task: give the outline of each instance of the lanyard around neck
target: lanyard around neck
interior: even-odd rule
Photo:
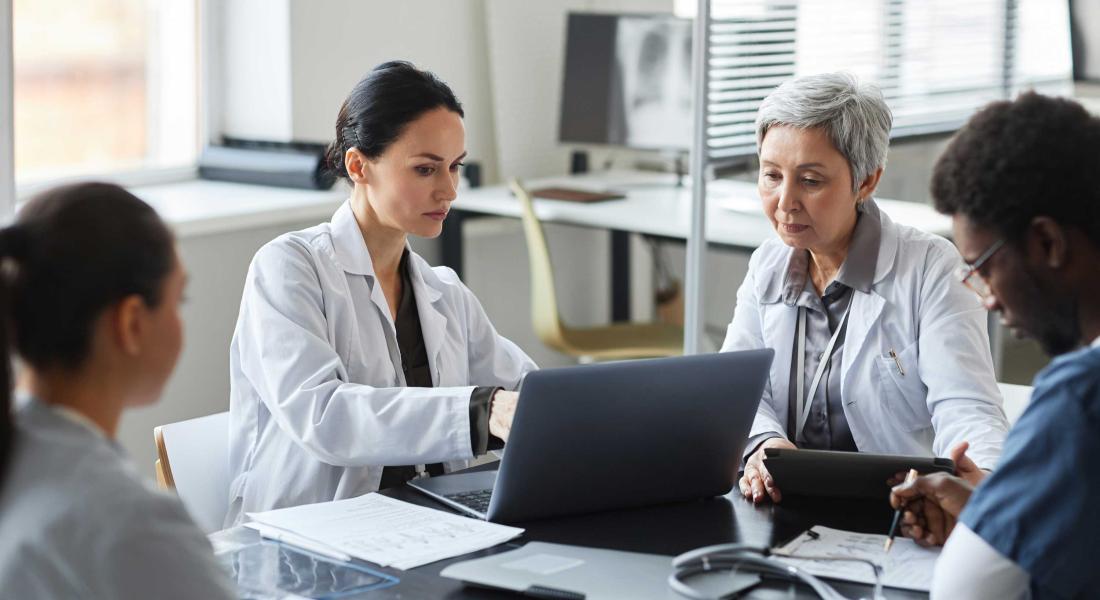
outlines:
[[[844,328],[853,303],[855,299],[854,294],[849,299],[843,315],[837,327],[827,345],[811,382],[810,388],[804,394],[806,327],[806,308],[800,306],[798,310],[796,368],[796,434],[793,442],[797,444],[801,440],[804,427],[810,413],[814,396],[822,378],[834,354],[837,341]]]

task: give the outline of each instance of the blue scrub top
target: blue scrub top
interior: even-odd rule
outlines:
[[[1094,553],[1100,538],[1100,347],[1083,349],[1057,358],[1036,377],[1031,403],[1007,436],[1003,456],[997,469],[979,486],[959,519],[999,552],[1029,573],[1033,598],[1094,598],[1100,591],[1100,555]]]

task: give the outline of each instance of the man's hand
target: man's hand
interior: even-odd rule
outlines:
[[[903,483],[894,487],[891,492],[890,499],[891,506],[896,509],[904,507],[901,529],[903,534],[913,539],[921,546],[938,546],[944,543],[954,527],[973,490],[973,486],[963,478],[941,473],[919,477],[911,483]]]
[[[965,480],[973,487],[977,487],[988,474],[988,472],[978,467],[966,454],[969,447],[968,442],[964,441],[956,445],[950,452],[950,457],[955,464],[955,475]],[[906,472],[898,472],[888,479],[887,484],[892,487],[902,483],[905,480]]]
[[[968,482],[971,486],[976,487],[986,477],[987,472],[979,468],[966,454],[969,447],[968,442],[964,441],[956,445],[950,452],[950,457],[954,461],[956,468],[955,474]]]

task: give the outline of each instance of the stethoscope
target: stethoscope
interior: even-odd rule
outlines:
[[[773,554],[771,549],[744,544],[721,544],[704,547],[684,553],[674,558],[672,562],[673,569],[668,578],[668,584],[678,595],[694,600],[724,600],[738,597],[750,588],[743,587],[716,596],[707,594],[688,584],[688,579],[701,574],[719,571],[735,571],[745,569],[752,573],[804,584],[811,588],[819,598],[826,600],[841,600],[845,598],[833,588],[812,574],[795,566],[770,558]],[[838,560],[864,562],[874,569],[875,577],[874,598],[881,598],[881,568],[871,561],[841,557],[799,555],[793,558],[812,560]]]

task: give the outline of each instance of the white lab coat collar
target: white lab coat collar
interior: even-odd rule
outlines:
[[[442,297],[442,289],[449,284],[440,280],[434,269],[419,255],[410,249],[408,264],[410,271],[410,276],[418,302],[418,308],[423,312],[422,300],[435,305]]]
[[[372,288],[376,277],[372,259],[353,211],[350,198],[338,208],[331,220],[331,233],[336,262],[347,272],[367,276]],[[442,295],[439,289],[443,285],[431,268],[420,256],[416,254],[406,241],[406,248],[410,253],[410,274],[418,300],[423,296],[431,303],[438,301]]]
[[[895,269],[898,249],[898,230],[894,223],[885,212],[880,211],[880,219],[882,228],[879,251],[874,278],[874,283],[879,283]]]
[[[441,290],[446,284],[440,280],[429,264],[411,249],[406,240],[406,249],[410,253],[407,265],[421,323],[421,328],[434,385],[438,386],[440,379],[440,357],[447,320],[442,311],[436,305],[443,297]],[[338,208],[331,220],[331,236],[336,261],[346,272],[365,276],[371,291],[371,299],[387,321],[393,326],[392,317],[380,286],[375,286],[376,277],[372,259],[353,211],[350,199]]]
[[[1090,347],[1095,348],[1100,347],[1100,337],[1097,337],[1090,345]]]
[[[375,274],[372,261],[361,230],[355,218],[349,199],[338,208],[331,219],[330,228],[335,262],[348,273],[370,276],[373,285]]]
[[[761,304],[772,304],[781,302],[786,266],[789,262],[792,248],[788,248],[786,252],[777,253],[768,264],[761,264],[759,272],[762,276],[755,281],[757,295]],[[895,267],[898,244],[897,229],[891,219],[877,207],[873,199],[869,199],[867,210],[874,210],[879,212],[881,224],[881,231],[878,254],[873,281],[875,285],[883,280]],[[855,289],[855,298],[862,296],[877,296],[872,288],[871,294],[865,294]]]

